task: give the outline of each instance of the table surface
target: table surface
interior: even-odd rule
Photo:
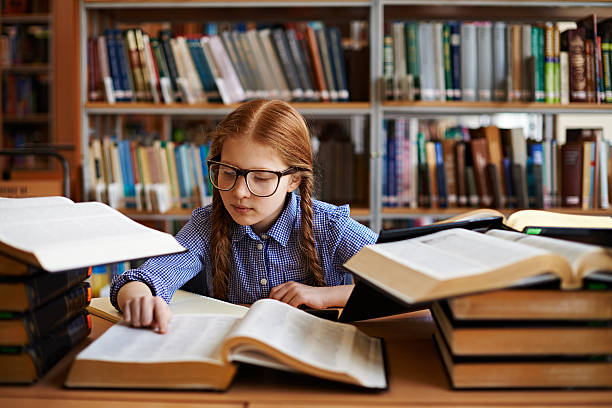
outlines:
[[[136,407],[146,403],[148,408],[181,406],[242,407],[305,407],[309,406],[338,407],[383,406],[387,407],[410,406],[431,408],[452,406],[475,407],[501,406],[506,407],[612,407],[612,390],[452,390],[432,340],[434,324],[428,311],[422,311],[356,323],[367,334],[385,338],[387,350],[389,377],[389,389],[385,391],[373,391],[303,375],[250,366],[241,366],[229,389],[225,392],[201,391],[66,389],[62,385],[75,355],[84,347],[103,333],[112,323],[92,315],[92,333],[83,343],[62,360],[36,384],[20,386],[8,385],[0,386],[0,407],[39,407],[106,407],[110,405],[118,407]]]

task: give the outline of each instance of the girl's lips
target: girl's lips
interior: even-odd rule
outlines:
[[[250,211],[251,209],[252,208],[246,207],[241,206],[233,205],[234,210],[239,213],[246,213]]]

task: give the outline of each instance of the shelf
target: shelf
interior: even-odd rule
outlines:
[[[26,24],[31,23],[35,24],[42,23],[47,23],[47,24],[51,22],[51,14],[17,14],[15,15],[4,15],[0,16],[0,23],[4,24],[8,23],[13,24],[18,23],[22,23]]]
[[[413,102],[399,101],[385,101],[382,105],[383,113],[388,114],[400,114],[404,113],[425,114],[463,114],[504,113],[585,113],[612,114],[612,104],[578,103],[571,103],[567,105],[557,104],[550,104],[534,102],[476,102],[454,101],[417,101]]]
[[[46,112],[42,114],[38,114],[16,115],[9,115],[3,114],[1,117],[3,123],[13,123],[17,124],[22,123],[46,123],[50,121],[50,116]]]
[[[118,209],[118,211],[131,218],[139,220],[153,220],[157,221],[178,220],[188,220],[190,217],[193,210],[192,208],[188,209],[172,209],[164,213],[149,212],[130,209]],[[353,219],[366,221],[369,220],[370,212],[368,208],[351,208],[350,214]]]
[[[165,0],[151,0],[144,2],[137,2],[133,0],[117,0],[113,1],[103,0],[83,0],[84,7],[88,9],[99,8],[106,9],[111,8],[115,9],[120,8],[162,8],[166,7],[179,8],[199,8],[203,7],[218,8],[225,8],[248,7],[252,8],[273,7],[365,7],[370,7],[373,1],[365,0],[316,0],[312,1],[298,0],[240,0],[236,1],[218,0],[187,0],[176,2]]]
[[[473,207],[437,208],[417,208],[395,207],[391,208],[382,208],[382,219],[411,219],[425,216],[437,218],[446,218],[468,212],[477,209]],[[612,209],[598,209],[584,210],[577,208],[558,207],[545,209],[547,211],[571,214],[584,215],[612,216]],[[522,209],[504,208],[505,209],[495,209],[507,216]]]
[[[50,64],[13,64],[11,65],[5,65],[0,67],[3,72],[28,73],[43,73],[50,72],[51,68]]]
[[[84,111],[88,114],[140,114],[163,115],[211,115],[222,116],[226,115],[235,109],[240,104],[230,105],[226,105],[219,103],[195,104],[192,105],[175,103],[167,105],[163,104],[132,102],[127,102],[111,104],[103,102],[86,102]],[[364,102],[322,103],[305,103],[292,103],[292,105],[302,113],[308,115],[338,117],[370,114],[370,103]]]

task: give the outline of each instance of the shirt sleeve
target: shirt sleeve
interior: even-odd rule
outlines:
[[[209,217],[202,221],[202,215],[196,214],[197,208],[192,214],[191,218],[175,236],[176,240],[188,250],[182,253],[150,258],[138,268],[129,270],[115,277],[111,283],[110,298],[112,305],[119,310],[117,295],[120,288],[129,281],[139,281],[148,285],[153,295],[162,297],[168,303],[177,289],[202,270],[203,265],[209,261],[209,254]]]
[[[378,237],[376,233],[366,226],[351,218],[349,207],[346,205],[337,208],[329,214],[329,226],[330,236],[334,238],[332,253],[332,265],[334,273],[342,276],[343,282],[339,284],[348,284],[352,283],[352,276],[342,265],[360,250],[363,246],[375,243]]]

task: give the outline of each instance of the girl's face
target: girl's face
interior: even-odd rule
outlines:
[[[224,205],[234,221],[241,225],[250,225],[255,233],[260,234],[268,231],[280,215],[284,207],[285,198],[287,193],[295,190],[299,186],[300,178],[290,175],[282,176],[275,194],[268,197],[260,197],[253,195],[248,189],[244,177],[239,177],[233,189],[228,191],[219,191]],[[248,137],[228,137],[223,144],[220,161],[242,169],[254,169],[278,171],[284,171],[289,167],[272,147],[257,142]]]

